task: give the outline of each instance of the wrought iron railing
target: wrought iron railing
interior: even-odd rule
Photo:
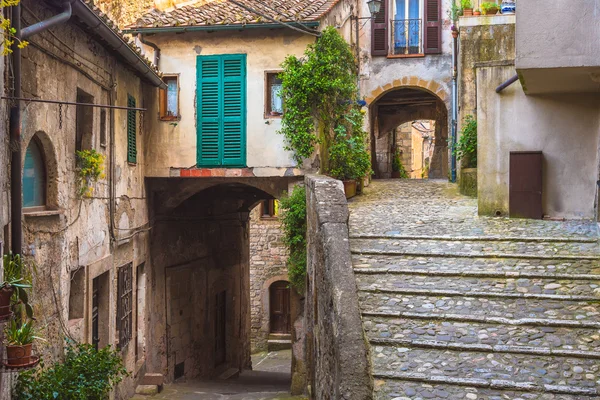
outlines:
[[[392,44],[391,52],[395,55],[400,55],[421,54],[422,52],[423,35],[421,19],[406,19],[402,20],[391,20],[392,28]]]

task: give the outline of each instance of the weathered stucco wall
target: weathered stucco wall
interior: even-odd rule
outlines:
[[[254,169],[254,173],[266,176],[283,176],[287,169],[296,166],[289,152],[284,150],[284,137],[276,133],[281,127],[281,118],[265,116],[265,71],[281,71],[281,64],[288,55],[302,56],[308,44],[314,41],[314,36],[298,34],[288,29],[276,29],[274,30],[247,30],[240,32],[200,32],[180,34],[164,34],[153,36],[149,39],[161,48],[161,56],[160,67],[164,74],[178,74],[180,83],[180,108],[181,120],[175,124],[158,121],[158,103],[151,109],[152,121],[151,134],[149,138],[148,156],[155,161],[147,167],[148,176],[157,177],[169,177],[170,167],[187,168],[196,164],[197,137],[196,120],[196,69],[198,55],[247,54],[247,166]]]
[[[373,384],[370,374],[370,365],[367,354],[367,345],[362,326],[352,265],[348,234],[348,221],[349,213],[342,183],[331,178],[309,175],[306,179],[307,193],[307,231],[308,245],[307,288],[305,308],[305,318],[307,338],[307,359],[309,382],[311,389],[311,398],[348,399],[372,399]]]
[[[509,151],[543,151],[544,156],[543,171],[543,213],[556,218],[593,218],[595,214],[596,183],[598,175],[598,151],[600,124],[600,98],[591,94],[540,96],[526,96],[518,82],[498,94],[494,88],[514,75],[514,67],[488,67],[477,69],[478,172],[479,213],[493,215],[498,211],[507,215],[509,204]]]

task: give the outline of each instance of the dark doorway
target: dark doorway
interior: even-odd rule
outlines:
[[[285,334],[289,334],[291,331],[290,304],[290,292],[289,283],[284,281],[279,281],[272,284],[270,288],[270,329],[271,333]]]
[[[222,291],[216,295],[215,308],[215,367],[225,363],[226,359],[226,291]]]
[[[92,137],[93,127],[94,109],[90,107],[78,105],[76,108],[76,151],[89,150],[93,148]],[[85,103],[90,104],[94,103],[94,97],[80,89],[77,89],[77,94],[76,101],[79,103]]]
[[[542,152],[510,152],[510,159],[509,208],[510,217],[519,218],[542,219],[543,215],[542,206],[542,168],[543,156]]]

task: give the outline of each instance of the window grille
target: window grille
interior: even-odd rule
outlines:
[[[118,271],[118,283],[117,312],[117,325],[119,340],[118,348],[122,349],[128,344],[132,337],[132,309],[133,289],[132,280],[133,282],[132,264],[128,264],[127,266],[121,267]]]

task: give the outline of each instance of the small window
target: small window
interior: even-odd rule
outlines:
[[[45,163],[40,145],[34,137],[30,142],[27,148],[25,158],[23,173],[23,208],[43,207],[46,205],[46,168]]]
[[[94,104],[94,97],[80,89],[77,89],[77,102],[80,104],[76,106],[76,151],[86,150],[90,150],[94,147],[92,141],[93,139],[94,113],[94,109],[89,106],[80,105],[83,104]]]
[[[69,300],[69,309],[68,316],[69,320],[79,319],[84,318],[85,292],[85,268],[82,267],[71,273]]]
[[[261,218],[273,218],[278,216],[278,211],[279,205],[277,200],[266,200],[262,202],[261,209]]]
[[[137,124],[137,114],[135,110],[127,110],[127,158],[129,163],[135,164],[137,161],[136,136]],[[128,95],[127,107],[132,108],[136,108],[136,100],[132,95]]]
[[[168,121],[171,120],[175,120],[179,118],[179,93],[178,76],[170,76],[163,79],[167,86],[167,89],[160,89],[160,119]]]
[[[282,83],[282,81],[279,77],[280,72],[275,72],[271,73],[266,73],[266,84],[267,82],[266,94],[265,115],[267,118],[272,117],[279,117],[283,115]]]
[[[118,270],[118,285],[117,308],[117,325],[119,341],[118,345],[119,349],[123,349],[130,341],[132,337],[132,313],[133,287],[132,282],[133,278],[132,271],[132,265],[128,264]]]
[[[100,113],[100,144],[102,147],[106,147],[107,143],[107,130],[106,117],[107,115],[106,110],[101,110]]]

